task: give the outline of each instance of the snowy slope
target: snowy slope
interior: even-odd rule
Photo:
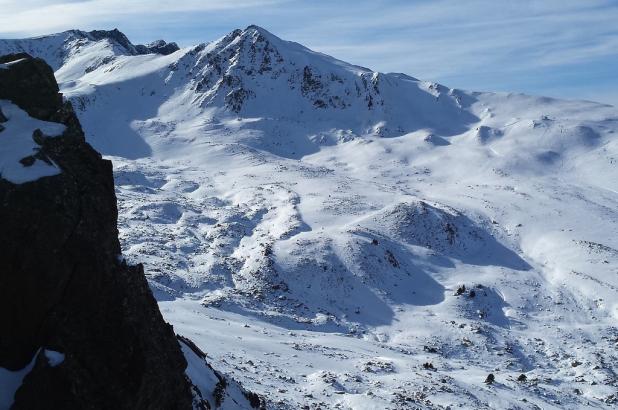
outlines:
[[[462,406],[466,408],[611,408],[618,401],[618,234],[617,109],[601,104],[520,95],[467,92],[397,74],[375,73],[288,42],[252,25],[209,43],[164,54],[134,52],[112,39],[85,38],[77,48],[65,34],[9,43],[53,61],[63,93],[73,101],[90,143],[114,160],[123,247],[126,258],[144,263],[165,318],[207,352],[212,365],[268,399],[272,408],[297,408],[301,405],[326,408],[431,408]],[[490,372],[497,376],[495,385],[482,383]],[[11,51],[7,42],[0,42],[0,52]]]

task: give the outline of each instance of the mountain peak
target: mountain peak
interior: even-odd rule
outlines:
[[[247,26],[244,31],[256,31],[262,34],[274,35],[262,27],[257,25],[252,24],[248,26]]]
[[[137,53],[135,46],[131,42],[126,35],[116,28],[110,30],[95,30],[84,33],[91,39],[96,41],[106,39],[113,41],[117,43],[126,49],[133,52]]]
[[[254,35],[258,35],[263,37],[269,40],[283,41],[285,41],[280,38],[262,27],[255,25],[250,25],[240,32]]]
[[[219,42],[227,46],[241,42],[249,42],[253,43],[260,42],[267,42],[274,44],[280,45],[284,43],[290,43],[283,40],[262,27],[255,25],[250,25],[243,29],[235,29],[219,40]]]
[[[313,51],[297,43],[281,39],[259,26],[251,25],[243,29],[236,29],[220,39],[196,49],[197,53],[187,53],[182,64],[173,67],[190,67],[188,74],[192,80],[189,86],[195,93],[192,102],[202,107],[221,108],[238,116],[263,118],[274,112],[281,118],[293,121],[300,119],[312,121],[316,118],[327,119],[337,122],[342,118],[350,119],[350,125],[346,127],[359,135],[372,134],[384,136],[397,136],[423,128],[439,131],[451,135],[461,131],[466,124],[478,119],[462,111],[456,95],[449,95],[445,87],[428,92],[419,81],[408,76],[383,74],[339,60],[327,55]],[[436,119],[444,117],[459,119],[448,123]],[[412,109],[424,115],[411,116],[406,113]]]

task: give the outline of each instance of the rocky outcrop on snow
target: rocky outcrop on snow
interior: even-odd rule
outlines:
[[[158,40],[145,45],[135,45],[136,51],[140,54],[155,54],[168,55],[173,53],[179,50],[179,46],[174,42],[167,43],[166,41],[162,40]]]
[[[205,106],[223,106],[236,115],[265,117],[277,112],[277,120],[303,121],[314,117],[321,120],[342,123],[356,134],[374,134],[388,137],[402,135],[420,128],[434,128],[447,133],[457,132],[465,124],[473,122],[477,119],[463,109],[471,101],[458,92],[436,84],[427,84],[407,75],[377,73],[366,68],[349,64],[310,50],[299,44],[283,40],[260,27],[252,25],[243,30],[237,29],[216,42],[195,47],[173,66],[180,76],[188,72],[191,79],[191,87],[198,95],[198,100]],[[435,121],[447,115],[453,118],[449,123]],[[415,115],[402,115],[404,110]]]
[[[117,29],[111,30],[96,30],[88,32],[78,31],[71,31],[79,37],[80,37],[94,41],[104,40],[105,39],[111,42],[119,45],[132,55],[151,54],[156,54],[167,55],[179,50],[179,48],[177,44],[173,42],[169,43],[163,40],[158,40],[145,45],[133,45],[126,35]]]
[[[0,157],[4,171],[9,165],[30,169],[40,162],[54,165],[59,171],[51,175],[30,173],[27,179],[14,182],[0,172],[0,220],[2,227],[0,238],[0,377],[0,396],[10,394],[4,388],[14,381],[10,374],[24,378],[14,394],[14,401],[9,397],[0,397],[0,407],[11,404],[14,409],[72,408],[181,409],[218,407],[224,400],[229,408],[251,408],[249,398],[259,405],[259,398],[251,396],[234,383],[223,378],[219,401],[209,404],[203,395],[211,394],[216,386],[193,385],[186,372],[187,362],[171,326],[165,323],[149,288],[141,265],[130,266],[122,259],[117,227],[117,211],[111,162],[103,159],[85,140],[83,132],[70,104],[63,101],[51,69],[43,60],[32,58],[25,53],[0,57],[0,100],[3,112],[0,117],[4,130],[0,129]],[[33,140],[32,156],[10,157],[9,142],[16,137]],[[32,130],[32,125],[56,124],[60,135],[48,135],[39,128]],[[234,386],[240,397],[226,400],[226,386]],[[207,364],[192,364],[192,373],[199,375],[207,370]],[[13,133],[17,128],[29,130],[30,135]]]

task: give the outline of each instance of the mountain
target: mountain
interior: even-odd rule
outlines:
[[[0,219],[2,226],[0,265],[0,326],[3,330],[0,340],[0,408],[28,409],[59,408],[122,408],[131,409],[252,408],[250,400],[259,406],[259,397],[247,393],[234,382],[221,376],[204,361],[206,357],[188,338],[177,340],[172,328],[164,322],[146,281],[142,265],[130,266],[122,259],[116,226],[117,212],[111,163],[104,159],[86,143],[80,124],[69,102],[63,102],[51,68],[43,61],[23,53],[0,57],[0,176]]]
[[[272,408],[441,408],[535,408],[609,408],[616,403],[618,288],[617,196],[618,113],[615,107],[584,101],[565,101],[517,94],[462,91],[402,74],[385,74],[354,66],[279,38],[260,27],[250,26],[213,41],[164,54],[133,52],[123,39],[89,36],[75,47],[70,32],[34,39],[0,41],[0,52],[14,50],[15,44],[36,55],[58,59],[52,65],[65,98],[73,103],[88,141],[114,163],[121,248],[129,263],[142,262],[164,318],[208,353],[212,365],[262,396]],[[493,385],[483,383],[490,372],[496,377]]]
[[[172,42],[168,43],[163,40],[158,40],[146,45],[133,45],[126,36],[117,29],[107,30],[96,30],[88,32],[77,30],[72,30],[53,35],[21,40],[2,40],[3,54],[18,53],[26,53],[44,59],[55,71],[69,61],[81,56],[82,58],[86,55],[101,57],[111,57],[117,55],[135,55],[156,54],[167,55],[179,50],[178,44]]]

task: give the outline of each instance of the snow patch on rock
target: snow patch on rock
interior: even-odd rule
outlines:
[[[39,152],[39,147],[43,139],[61,135],[65,129],[65,125],[38,120],[30,117],[27,113],[8,101],[0,100],[0,111],[7,121],[0,124],[0,177],[10,182],[17,184],[33,181],[43,177],[59,174],[61,171],[55,163]]]

